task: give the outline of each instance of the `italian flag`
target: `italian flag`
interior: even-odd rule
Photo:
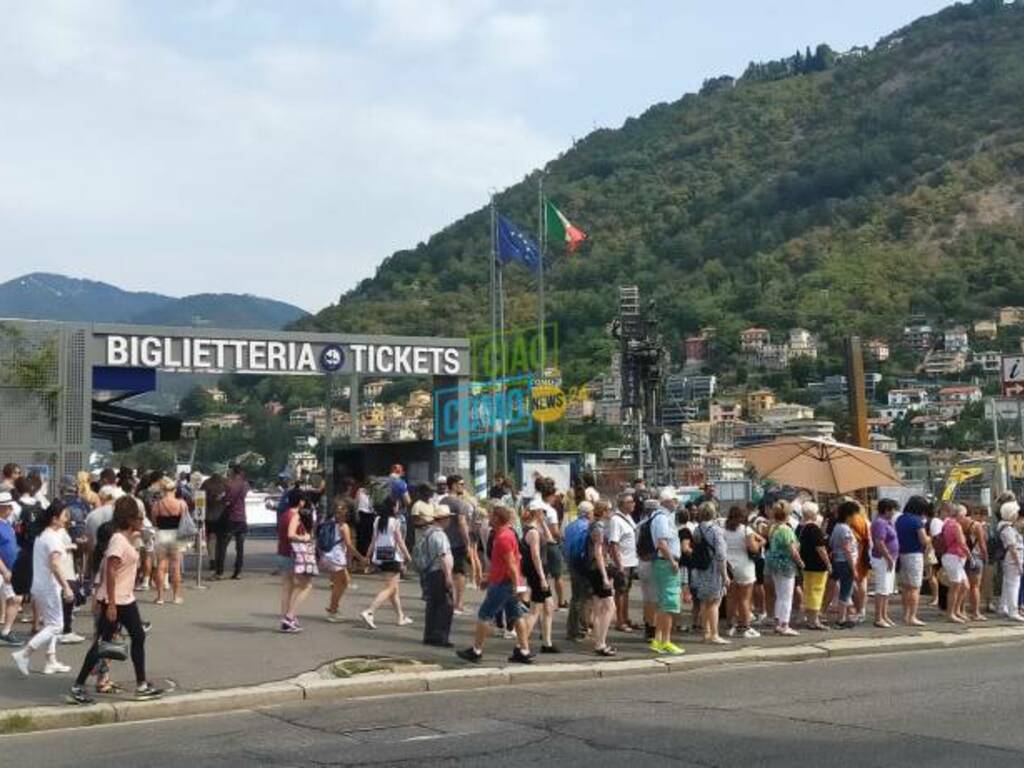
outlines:
[[[545,214],[547,225],[547,234],[550,241],[564,243],[568,253],[573,253],[580,244],[587,238],[587,234],[571,223],[565,215],[549,200],[545,200]]]

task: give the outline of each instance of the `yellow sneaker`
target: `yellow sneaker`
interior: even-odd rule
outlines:
[[[663,654],[666,652],[663,644],[655,640],[651,640],[649,644],[649,649],[653,652],[657,654]]]
[[[673,656],[679,656],[684,654],[685,650],[671,642],[661,644],[661,652]]]

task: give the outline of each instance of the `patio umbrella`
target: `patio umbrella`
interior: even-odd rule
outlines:
[[[881,486],[899,486],[903,483],[885,453],[820,438],[790,437],[744,449],[740,452],[755,468],[759,476],[790,485],[828,494],[843,494],[866,488]]]

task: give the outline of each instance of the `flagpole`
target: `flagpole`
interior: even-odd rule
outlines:
[[[502,405],[501,409],[502,447],[502,470],[507,476],[509,456],[508,446],[507,381],[507,353],[505,319],[505,295],[503,281],[503,267],[499,264],[497,268],[498,312],[498,319],[500,331],[501,371],[500,401]]]
[[[541,355],[539,376],[544,376],[546,371],[545,301],[545,285],[544,281],[546,233],[546,212],[543,189],[544,179],[544,171],[542,170],[539,176],[538,187],[538,245],[540,250],[539,267],[539,305],[538,320],[539,346]],[[538,444],[539,450],[545,450],[545,425],[542,421],[538,423]]]
[[[496,294],[497,286],[497,266],[496,223],[496,210],[494,194],[492,192],[490,203],[490,235],[491,243],[490,266],[491,332],[491,359],[490,374],[492,401],[493,403],[494,382],[496,375],[497,367],[497,315],[498,311]],[[493,482],[496,474],[498,450],[497,433],[492,422],[489,461],[489,471]]]

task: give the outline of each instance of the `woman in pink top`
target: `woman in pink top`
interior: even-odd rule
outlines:
[[[945,545],[945,551],[940,561],[949,583],[947,597],[947,613],[949,621],[958,624],[966,623],[967,618],[963,611],[968,584],[965,566],[969,551],[963,527],[968,521],[966,507],[957,504],[954,512],[943,522],[942,535]]]

